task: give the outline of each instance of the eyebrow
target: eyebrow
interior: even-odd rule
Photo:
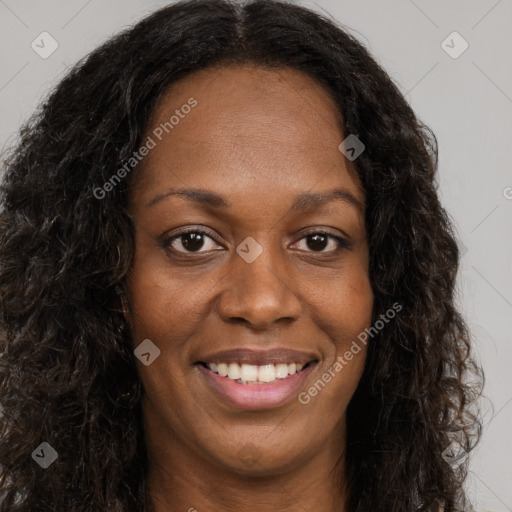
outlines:
[[[291,211],[311,211],[317,209],[330,202],[337,200],[354,207],[362,213],[364,213],[364,206],[354,195],[347,190],[338,188],[323,192],[315,193],[308,192],[300,194],[296,196],[291,207]],[[212,191],[204,189],[192,188],[182,188],[178,189],[170,189],[166,192],[155,197],[145,206],[150,207],[159,202],[171,196],[176,196],[184,198],[190,201],[198,203],[203,206],[207,206],[218,209],[225,209],[231,207],[231,203],[223,197]]]

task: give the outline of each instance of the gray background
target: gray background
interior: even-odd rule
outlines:
[[[440,157],[439,178],[441,199],[455,221],[464,255],[458,281],[458,300],[475,337],[475,353],[483,365],[487,376],[486,399],[480,403],[485,415],[484,439],[474,453],[467,485],[478,512],[512,512],[512,443],[511,439],[512,411],[511,363],[512,359],[512,267],[511,263],[512,175],[510,163],[512,159],[512,0],[395,0],[384,2],[376,0],[320,0],[295,2],[332,16],[364,43],[397,83],[420,118],[432,128],[438,138]],[[66,69],[114,33],[168,2],[132,0],[51,0],[43,2],[32,0],[0,0],[0,147],[15,143],[17,129],[63,75]],[[30,45],[44,30],[58,42],[58,49],[46,59],[41,58]],[[455,59],[445,49],[457,55],[464,45],[458,36],[446,38],[456,30],[470,47]]]

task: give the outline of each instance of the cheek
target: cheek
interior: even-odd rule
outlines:
[[[364,268],[353,267],[350,271],[342,273],[338,276],[333,275],[328,282],[324,281],[318,286],[312,287],[309,294],[311,307],[315,314],[319,325],[323,325],[328,332],[329,336],[335,343],[337,350],[343,350],[351,345],[352,340],[357,339],[358,335],[371,325],[373,309],[374,297],[368,274]]]
[[[186,410],[187,404],[183,397],[188,396],[185,384],[189,363],[186,349],[187,341],[198,326],[203,315],[200,309],[200,300],[201,290],[196,286],[188,286],[175,276],[169,275],[169,266],[162,265],[161,261],[141,251],[140,255],[136,257],[128,278],[130,297],[131,329],[134,349],[144,340],[149,339],[160,351],[160,355],[148,366],[137,361],[138,372],[146,392],[147,411],[166,411],[166,404],[172,403],[182,410]]]
[[[311,429],[317,428],[316,418],[321,417],[324,429],[330,430],[339,422],[347,408],[359,383],[364,370],[368,346],[357,338],[371,323],[373,301],[371,291],[362,281],[358,293],[354,290],[348,290],[346,296],[338,295],[338,301],[330,308],[324,311],[324,318],[319,322],[328,326],[328,334],[331,341],[331,346],[327,360],[310,386],[302,391],[299,396],[299,402],[315,411],[308,416],[308,423]]]
[[[371,325],[374,298],[368,274],[361,272],[355,272],[343,288],[343,292],[340,297],[339,307],[339,313],[340,317],[344,318],[348,329],[350,338],[357,339],[358,335]]]
[[[134,262],[128,278],[130,293],[130,310],[133,316],[132,329],[136,343],[146,338],[151,339],[162,344],[169,350],[179,350],[181,341],[186,339],[204,316],[205,312],[203,304],[210,288],[214,285],[214,276],[203,276],[199,284],[193,271],[181,269],[173,269],[159,251],[145,251],[141,248],[136,254]],[[172,338],[173,344],[168,342]]]
[[[130,279],[131,303],[131,310],[133,318],[132,331],[136,342],[148,338],[162,343],[172,335],[173,340],[179,340],[188,330],[189,318],[194,305],[193,300],[178,287],[172,286],[167,282],[163,281],[161,274],[157,280],[148,272],[138,276],[136,271]]]
[[[329,389],[325,395],[324,404],[333,402],[347,404],[356,388],[364,369],[367,350],[365,330],[371,326],[374,298],[368,274],[364,269],[357,269],[352,272],[344,274],[342,278],[334,278],[328,286],[323,286],[318,289],[311,302],[316,317],[315,321],[326,332],[331,344],[326,364],[317,387],[321,388],[325,384]]]

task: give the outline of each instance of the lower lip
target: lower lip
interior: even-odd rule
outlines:
[[[305,380],[317,364],[316,362],[310,364],[302,370],[283,379],[278,379],[272,382],[268,383],[248,385],[249,384],[240,384],[233,380],[213,372],[201,364],[197,365],[201,374],[206,378],[207,382],[214,391],[236,408],[248,410],[275,408],[282,405],[296,395],[301,388]]]

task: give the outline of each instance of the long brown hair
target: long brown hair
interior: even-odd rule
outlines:
[[[350,512],[410,512],[426,509],[438,499],[445,503],[445,512],[466,506],[462,486],[468,462],[455,467],[447,462],[444,451],[453,441],[469,453],[481,434],[481,424],[467,406],[479,395],[484,374],[471,357],[468,329],[453,301],[459,254],[451,222],[436,193],[437,143],[434,134],[418,119],[392,80],[354,36],[331,20],[302,7],[274,0],[259,0],[245,4],[219,0],[193,0],[164,7],[106,42],[76,65],[58,85],[20,132],[19,142],[6,156],[0,194],[0,462],[4,468],[0,481],[0,512],[141,510],[145,499],[144,480],[148,465],[140,407],[141,387],[119,296],[134,255],[133,227],[126,211],[128,185],[138,170],[99,200],[95,193],[140,145],[149,114],[163,92],[173,83],[197,70],[224,63],[251,63],[271,67],[291,67],[310,75],[330,91],[343,117],[345,134],[357,134],[366,149],[354,162],[367,197],[366,223],[370,250],[370,275],[375,298],[375,321],[398,301],[403,310],[370,343],[365,371],[348,409],[347,466]],[[32,452],[46,441],[59,456],[46,470],[36,463]],[[466,384],[468,375],[478,384]]]

